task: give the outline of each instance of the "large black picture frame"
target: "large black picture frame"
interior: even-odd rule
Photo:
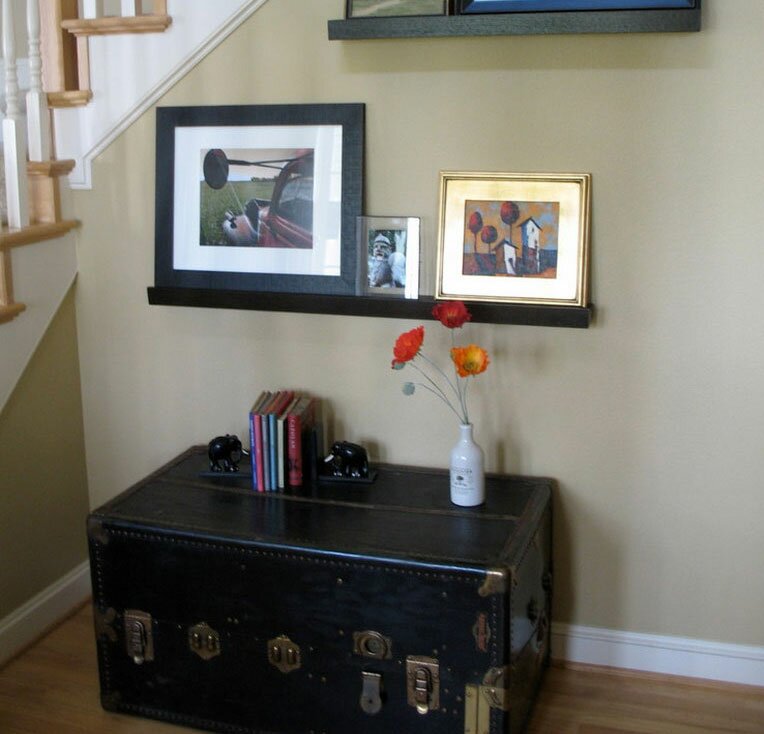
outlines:
[[[156,135],[155,287],[229,292],[286,293],[352,295],[356,294],[358,259],[356,241],[356,221],[362,209],[364,126],[364,104],[296,104],[292,105],[261,105],[157,107]],[[202,263],[188,266],[187,259],[195,259],[195,249],[202,250],[200,240],[202,197],[205,181],[200,179],[205,146],[225,161],[225,172],[243,161],[232,160],[216,142],[216,135],[222,140],[239,139],[235,152],[269,152],[274,148],[299,150],[294,157],[309,149],[304,141],[315,136],[316,179],[325,178],[333,192],[314,200],[318,206],[326,199],[325,209],[319,217],[328,221],[326,232],[338,232],[337,241],[331,236],[319,243],[320,234],[315,234],[312,246],[323,248],[329,254],[320,262],[331,261],[331,273],[295,271],[294,256],[304,262],[305,249],[247,246],[206,247]],[[277,263],[269,269],[258,271],[257,257],[267,255]],[[232,215],[243,213],[243,205],[233,193],[231,203]],[[246,268],[238,267],[233,261],[247,262]],[[194,201],[194,189],[203,191]],[[324,174],[319,173],[321,166],[328,166]],[[316,183],[316,189],[328,187]]]

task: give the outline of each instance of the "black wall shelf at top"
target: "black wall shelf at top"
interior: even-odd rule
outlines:
[[[692,8],[678,9],[609,10],[589,11],[533,12],[498,13],[478,15],[389,17],[355,18],[328,21],[328,40],[378,39],[385,38],[560,34],[655,32],[692,32],[700,30],[701,20],[700,0]]]
[[[424,320],[433,318],[431,312],[436,301],[433,297],[423,296],[416,300],[376,296],[315,295],[300,293],[274,293],[167,287],[148,287],[148,300],[151,305],[181,306],[327,314]],[[593,306],[589,307],[469,302],[468,306],[474,322],[581,328],[589,328],[593,313]]]

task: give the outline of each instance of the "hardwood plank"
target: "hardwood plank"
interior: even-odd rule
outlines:
[[[554,666],[547,671],[526,734],[761,734],[764,730],[764,688],[742,686],[600,668]],[[4,734],[89,734],[108,731],[112,734],[180,734],[190,730],[169,724],[105,712],[100,707],[96,656],[91,607],[88,603],[0,671],[0,731]]]

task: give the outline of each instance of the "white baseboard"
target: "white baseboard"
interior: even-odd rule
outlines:
[[[669,636],[660,636],[562,624],[552,624],[551,654],[554,659],[590,665],[604,666],[758,686],[764,686],[764,647],[738,645]]]
[[[59,621],[91,595],[89,563],[85,561],[56,582],[45,589],[22,606],[0,621],[0,666],[28,645],[33,642],[52,625]]]

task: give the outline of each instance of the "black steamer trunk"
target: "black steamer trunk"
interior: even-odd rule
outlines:
[[[246,476],[201,477],[207,463],[205,450],[197,447],[90,514],[88,526],[102,704],[106,709],[214,731],[331,734],[414,732],[421,734],[515,734],[522,730],[548,659],[551,589],[551,480],[488,475],[486,504],[479,508],[458,508],[450,503],[447,472],[383,465],[374,484],[321,484],[295,492],[260,494],[251,490]]]

